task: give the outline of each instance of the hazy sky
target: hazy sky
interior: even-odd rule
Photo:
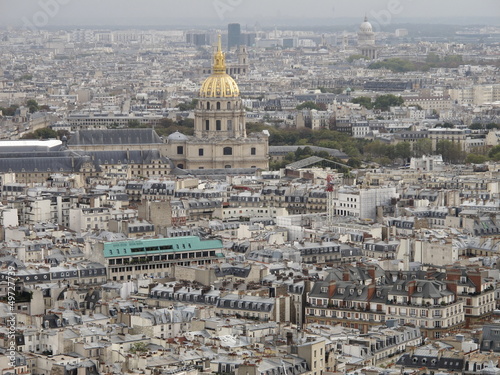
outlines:
[[[379,22],[392,23],[403,22],[407,19],[453,18],[472,19],[483,17],[500,20],[500,0],[325,0],[17,0],[0,0],[0,19],[4,24],[19,25],[28,21],[47,26],[76,23],[109,24],[138,23],[159,25],[164,20],[165,25],[174,24],[180,25],[189,20],[196,21],[194,25],[184,25],[194,27],[198,24],[237,22],[265,22],[265,20],[307,19],[318,18],[326,19],[345,18],[362,18],[366,13],[370,19],[379,18]]]

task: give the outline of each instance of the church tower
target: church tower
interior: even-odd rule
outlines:
[[[205,80],[200,90],[198,107],[195,111],[195,137],[211,139],[214,138],[246,138],[246,132],[245,125],[246,115],[242,103],[238,86],[234,79],[226,73],[225,55],[222,51],[220,36],[218,46],[214,58],[212,75]]]
[[[167,155],[176,167],[193,171],[199,169],[236,169],[240,170],[269,169],[269,143],[268,134],[264,133],[246,134],[246,115],[237,83],[227,72],[225,56],[222,50],[220,35],[218,45],[214,55],[212,73],[203,83],[199,92],[199,99],[197,107],[194,112],[194,136],[189,137],[178,132],[172,134],[167,137],[166,147]]]

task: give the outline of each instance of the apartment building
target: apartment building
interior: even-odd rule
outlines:
[[[99,242],[94,245],[88,258],[101,262],[106,265],[110,279],[114,281],[121,281],[144,276],[166,277],[172,274],[171,268],[175,265],[195,265],[210,264],[221,258],[222,241],[218,240],[204,240],[194,236],[185,237],[150,239],[130,241]]]

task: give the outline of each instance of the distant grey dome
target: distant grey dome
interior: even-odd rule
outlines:
[[[367,17],[365,17],[364,21],[360,26],[359,31],[365,33],[369,33],[373,32],[373,28],[370,22],[369,23]]]
[[[183,141],[188,140],[188,137],[185,135],[177,131],[171,134],[167,137],[168,140],[179,141]]]

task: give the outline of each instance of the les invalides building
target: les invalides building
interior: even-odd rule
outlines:
[[[238,86],[234,79],[226,73],[225,55],[222,51],[220,36],[218,46],[215,54],[212,74],[203,82],[199,95],[199,101],[195,111],[194,136],[187,136],[178,132],[171,134],[167,139],[167,154],[176,167],[189,170],[200,169],[220,169],[224,168],[241,169],[269,169],[269,148],[268,135],[264,133],[246,134],[246,115]]]

